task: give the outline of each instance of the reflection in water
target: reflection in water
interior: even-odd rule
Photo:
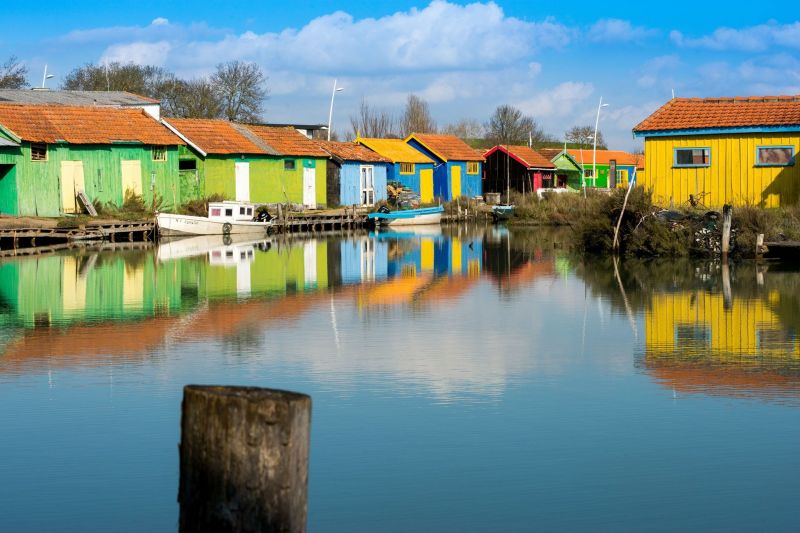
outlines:
[[[545,530],[643,530],[657,523],[671,530],[785,529],[794,521],[795,467],[798,434],[800,275],[745,265],[724,271],[719,265],[682,262],[580,261],[563,249],[561,236],[540,230],[510,232],[504,228],[480,227],[298,239],[280,236],[260,241],[206,237],[167,242],[146,251],[90,251],[0,262],[0,418],[3,428],[0,498],[7,504],[0,518],[0,530],[45,530],[174,530],[180,390],[188,382],[234,383],[301,390],[314,396],[309,529],[315,531],[416,530],[421,522],[433,530],[529,530],[532,523]],[[753,510],[750,498],[751,486],[769,487],[771,507]]]

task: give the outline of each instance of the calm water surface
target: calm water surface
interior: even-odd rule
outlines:
[[[705,263],[581,262],[569,256],[555,235],[487,228],[457,228],[425,233],[223,243],[221,239],[193,239],[141,250],[92,252],[0,261],[0,531],[175,531],[177,522],[178,445],[181,389],[187,383],[240,384],[299,390],[313,396],[309,508],[309,531],[797,531],[800,488],[800,274],[779,265],[723,267]]]

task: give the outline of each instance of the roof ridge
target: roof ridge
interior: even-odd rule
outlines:
[[[274,155],[279,156],[283,154],[273,147],[264,141],[249,129],[247,126],[233,122],[225,121],[238,132],[246,137],[249,141],[269,155]]]

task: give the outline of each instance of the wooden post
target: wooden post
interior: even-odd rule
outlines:
[[[756,249],[756,257],[759,258],[763,255],[764,238],[764,234],[758,234],[757,236]]]
[[[723,260],[726,260],[729,252],[730,244],[730,238],[732,219],[732,206],[726,203],[723,207],[723,222],[721,246],[721,251]]]
[[[180,531],[247,532],[302,532],[306,531],[308,462],[311,410],[311,397],[291,392],[258,388],[187,385],[184,389],[181,426],[179,503],[180,507]]]

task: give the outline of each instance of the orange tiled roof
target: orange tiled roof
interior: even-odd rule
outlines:
[[[453,135],[445,134],[433,134],[413,133],[405,139],[405,142],[413,138],[418,141],[440,157],[447,161],[455,160],[458,161],[484,161],[483,157],[478,155],[476,151],[461,139]]]
[[[384,157],[363,145],[352,142],[322,141],[316,141],[321,148],[333,156],[346,161],[378,162],[383,163],[392,163],[389,159]]]
[[[274,150],[270,150],[270,147],[260,143],[240,131],[241,127],[221,119],[203,119],[169,118],[164,121],[171,125],[185,137],[203,151],[212,154],[261,154],[278,155]]]
[[[634,132],[648,132],[678,130],[770,126],[800,126],[800,96],[757,96],[751,97],[717,98],[675,98],[669,101],[636,126]]]
[[[556,148],[541,148],[537,150],[541,155],[550,161],[558,155],[564,150]]]
[[[611,159],[616,160],[617,165],[637,165],[639,162],[637,157],[633,154],[627,152],[614,150],[602,150],[598,149],[596,152],[596,163],[602,165],[608,165]],[[583,167],[591,166],[593,162],[593,150],[590,148],[582,150],[576,149],[568,149],[568,153],[579,163],[583,160]]]
[[[154,145],[181,145],[185,143],[165,127],[141,109],[124,109],[108,107],[81,107],[54,105],[38,105],[0,104],[0,124],[25,141],[43,143],[52,143],[63,141],[73,144],[111,144],[115,142],[135,142]]]
[[[292,127],[279,127],[259,125],[246,125],[245,127],[253,133],[262,141],[274,149],[282,155],[291,156],[328,158],[328,153],[321,149],[316,142],[309,139]]]
[[[555,165],[548,159],[528,146],[520,145],[512,145],[508,146],[500,145],[488,151],[487,154],[498,150],[505,153],[506,151],[513,157],[528,168],[537,168],[544,169],[555,168]]]

